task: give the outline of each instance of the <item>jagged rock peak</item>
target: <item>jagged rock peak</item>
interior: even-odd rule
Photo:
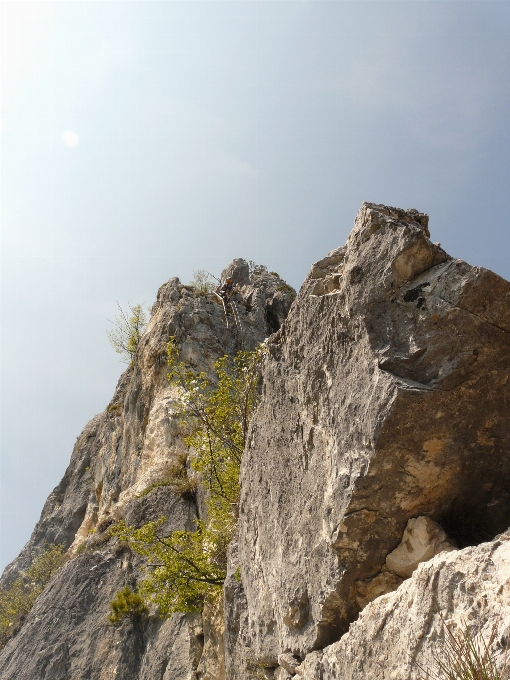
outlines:
[[[230,579],[226,585],[227,615],[226,631],[239,629],[239,635],[229,637],[226,652],[231,669],[259,663],[276,669],[280,655],[289,652],[301,659],[339,639],[371,600],[398,587],[404,576],[389,569],[386,558],[401,542],[410,520],[440,524],[439,534],[428,533],[426,546],[415,546],[425,559],[454,542],[461,548],[491,539],[510,525],[510,424],[506,408],[510,395],[510,284],[492,272],[454,259],[429,238],[428,217],[415,210],[404,210],[366,203],[362,205],[346,244],[313,265],[283,327],[268,341],[269,356],[264,369],[264,396],[252,424],[252,434],[242,463],[238,558],[242,580],[242,590]],[[244,678],[232,670],[231,678]]]
[[[500,661],[509,638],[510,610],[507,596],[510,555],[507,528],[510,523],[510,419],[510,284],[492,272],[450,257],[430,236],[426,214],[364,202],[346,243],[313,265],[297,297],[278,275],[237,258],[221,275],[237,282],[234,298],[242,328],[242,342],[234,324],[227,328],[221,301],[173,278],[161,288],[133,367],[124,374],[106,411],[91,421],[77,441],[67,474],[48,500],[29,544],[7,572],[6,578],[24,568],[44,541],[64,543],[74,557],[56,574],[21,628],[0,655],[1,680],[60,680],[114,677],[147,680],[284,680],[295,677],[305,680],[418,680],[417,662],[428,665],[441,632],[441,616],[459,626],[470,620],[474,632],[488,632],[494,617],[501,613],[502,628],[493,650]],[[166,378],[166,342],[174,335],[185,363],[208,372],[218,357],[243,345],[248,350],[270,334],[263,374],[263,391],[242,460],[238,537],[230,546],[223,603],[207,603],[202,616],[174,616],[169,620],[126,621],[116,630],[105,623],[109,602],[118,588],[139,578],[141,563],[123,545],[110,541],[104,529],[119,517],[136,526],[165,514],[165,531],[191,528],[202,504],[160,486],[152,487],[183,452],[182,432],[171,408],[176,396]]]
[[[228,278],[231,278],[234,286],[242,286],[250,284],[250,276],[249,265],[247,261],[241,258],[237,258],[221,272],[221,280],[224,281]]]
[[[172,409],[177,393],[167,380],[167,343],[171,336],[176,338],[182,359],[195,369],[210,372],[216,359],[241,349],[251,350],[281,326],[293,301],[293,290],[276,274],[263,270],[259,277],[246,277],[247,263],[239,258],[226,268],[237,277],[232,303],[236,309],[236,322],[228,308],[228,326],[221,300],[173,277],[159,289],[149,322],[131,366],[122,375],[108,407],[87,425],[77,440],[64,478],[50,495],[28,544],[4,573],[1,586],[8,585],[21,572],[25,571],[45,544],[62,544],[72,558],[54,577],[19,631],[0,654],[1,680],[60,680],[115,677],[133,680],[153,680],[164,677],[173,680],[190,680],[199,666],[204,669],[203,644],[209,630],[200,617],[176,616],[164,622],[152,617],[143,628],[139,622],[126,622],[119,630],[106,622],[110,603],[118,589],[141,578],[141,560],[107,534],[108,526],[122,518],[134,527],[163,516],[168,517],[162,531],[193,530],[201,508],[201,495],[180,494],[168,486],[158,486],[186,453],[180,421]],[[206,651],[212,646],[208,638]]]

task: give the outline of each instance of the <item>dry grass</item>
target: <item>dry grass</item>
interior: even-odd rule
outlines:
[[[497,637],[499,620],[492,627],[488,641],[485,641],[481,634],[474,635],[468,625],[459,630],[455,630],[447,624],[441,614],[444,633],[444,639],[434,652],[434,669],[420,667],[422,680],[506,680],[508,676],[507,656],[506,650],[502,669],[498,669],[492,650],[493,645]]]

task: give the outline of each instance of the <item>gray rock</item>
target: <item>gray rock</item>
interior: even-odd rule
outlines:
[[[239,609],[244,597],[246,610],[236,616],[243,622],[236,645],[229,636],[227,656],[239,663],[248,657],[274,663],[287,649],[302,658],[340,638],[372,598],[399,586],[402,578],[388,571],[385,559],[400,543],[409,520],[424,515],[435,521],[462,547],[488,540],[510,525],[510,427],[506,405],[510,397],[510,284],[491,272],[452,258],[430,241],[426,214],[364,203],[346,244],[313,266],[282,328],[269,340],[262,402],[252,422],[250,439],[243,459],[239,530],[239,555],[243,590],[233,607]],[[241,678],[240,671],[227,669],[228,677]]]
[[[203,624],[203,630],[205,642],[203,650],[197,670],[197,674],[200,680],[225,680],[224,641],[224,620],[223,597],[220,596],[216,598],[210,598],[206,600],[202,614]]]
[[[163,533],[179,529],[191,530],[201,504],[180,496],[168,486],[160,486],[141,496],[155,484],[168,479],[169,470],[178,463],[186,449],[173,407],[177,392],[168,384],[166,347],[170,336],[175,336],[184,361],[193,368],[210,373],[217,358],[241,348],[252,349],[272,332],[267,309],[277,304],[281,323],[294,297],[282,288],[280,277],[267,274],[255,282],[246,281],[234,297],[242,329],[226,327],[222,305],[211,295],[202,294],[173,277],[159,289],[147,330],[142,338],[133,366],[122,375],[109,406],[87,425],[78,439],[63,480],[50,495],[28,544],[4,573],[0,585],[6,586],[28,567],[45,543],[62,543],[72,560],[61,569],[41,596],[20,631],[0,653],[1,680],[67,680],[71,678],[97,680],[112,676],[134,680],[190,680],[195,677],[205,643],[212,665],[215,629],[209,620],[204,627],[188,617],[176,616],[166,621],[152,619],[127,622],[117,629],[106,622],[110,602],[119,588],[142,577],[136,559],[117,556],[118,542],[109,539],[106,529],[121,518],[136,526],[166,516]],[[249,269],[244,260],[235,260],[231,268],[239,278]],[[216,671],[202,660],[201,675],[212,679]],[[215,668],[222,665],[220,650]],[[85,545],[90,552],[78,555]]]
[[[168,486],[159,486],[150,491],[147,495],[129,500],[122,509],[123,518],[127,524],[138,528],[150,521],[154,522],[165,516],[166,520],[161,526],[159,532],[161,536],[169,536],[173,531],[185,529],[193,532],[195,525],[194,521],[197,517],[197,510],[194,502],[183,498]]]
[[[301,659],[298,659],[295,655],[288,653],[278,655],[278,661],[279,665],[287,671],[292,676],[296,674],[298,668],[301,664]]]
[[[297,297],[278,275],[259,267],[250,278],[248,263],[238,258],[223,273],[237,283],[233,300],[241,325],[226,325],[222,303],[173,278],[161,288],[132,368],[123,373],[109,407],[90,422],[77,440],[66,475],[47,501],[31,539],[1,578],[3,587],[26,570],[45,543],[63,543],[71,559],[54,576],[17,633],[0,654],[1,680],[102,680],[107,676],[136,680],[289,680],[292,676],[308,680],[418,680],[418,663],[426,667],[442,634],[441,616],[458,628],[466,621],[487,639],[493,622],[500,615],[500,631],[492,651],[501,662],[510,631],[510,547],[507,534],[492,539],[510,525],[510,427],[507,404],[510,398],[510,284],[493,273],[453,259],[430,240],[426,214],[363,203],[347,243],[313,265]],[[261,403],[253,421],[242,465],[238,536],[230,547],[223,602],[208,602],[203,615],[176,615],[162,622],[154,612],[113,626],[107,623],[109,603],[120,588],[142,578],[142,561],[108,533],[108,526],[121,519],[136,526],[166,516],[161,532],[192,528],[195,517],[204,515],[204,493],[179,495],[172,486],[158,486],[187,452],[174,406],[177,395],[166,379],[166,343],[174,335],[186,364],[209,373],[220,355],[254,347],[270,334]]]
[[[224,281],[228,278],[231,278],[234,286],[242,286],[249,285],[250,283],[249,265],[247,261],[241,258],[237,258],[221,272],[221,280]]]

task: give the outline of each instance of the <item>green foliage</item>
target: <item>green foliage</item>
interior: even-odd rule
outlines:
[[[294,288],[289,285],[285,283],[277,287],[276,291],[281,291],[288,295],[292,298],[292,301],[296,296],[296,292]]]
[[[215,516],[232,516],[232,507],[237,505],[239,493],[239,470],[250,421],[259,400],[260,365],[265,351],[262,345],[251,352],[239,351],[233,359],[225,355],[215,363],[217,382],[213,384],[204,373],[197,373],[187,368],[183,362],[178,361],[178,353],[175,338],[170,338],[167,349],[170,369],[168,376],[171,383],[180,389],[181,395],[177,410],[189,433],[184,442],[195,451],[191,467],[202,474],[202,482],[210,493],[209,513]]]
[[[52,545],[45,550],[33,563],[24,575],[19,576],[10,586],[0,589],[0,650],[7,642],[17,631],[39,595],[44,589],[57,569],[64,563],[63,546]]]
[[[225,575],[224,552],[226,548],[217,533],[208,529],[203,521],[197,521],[197,530],[192,532],[180,531],[173,532],[170,537],[161,537],[157,531],[163,521],[162,517],[158,522],[149,522],[138,530],[121,524],[110,530],[113,535],[130,542],[130,547],[147,559],[148,563],[146,569],[148,576],[139,584],[139,592],[148,601],[157,604],[161,616],[168,616],[175,612],[190,612],[200,608],[204,597],[210,592],[222,587]]]
[[[124,311],[117,302],[120,313],[115,319],[113,323],[114,327],[111,331],[107,331],[107,333],[110,343],[117,353],[121,354],[122,360],[126,363],[131,363],[138,348],[142,336],[147,326],[147,320],[145,312],[140,304],[132,306],[129,303],[129,311]]]
[[[249,264],[249,270],[250,276],[257,277],[265,273],[267,273],[267,267],[264,265],[260,265],[256,264],[253,260],[250,260],[248,264]]]
[[[217,593],[222,587],[226,574],[226,552],[236,526],[239,495],[239,469],[251,418],[259,400],[260,365],[264,354],[263,345],[252,352],[240,352],[232,359],[226,356],[215,363],[217,379],[214,383],[205,374],[192,371],[180,360],[175,338],[171,338],[168,344],[169,380],[178,390],[180,396],[176,409],[186,433],[185,442],[194,452],[191,461],[192,468],[201,474],[202,483],[208,492],[207,508],[208,520],[196,520],[196,531],[178,531],[165,538],[159,531],[164,519],[149,523],[138,529],[121,524],[110,529],[110,533],[129,543],[132,548],[147,559],[146,578],[140,583],[139,592],[146,601],[156,603],[163,617],[176,612],[190,612],[201,608],[205,597]]]
[[[139,498],[148,495],[154,489],[161,486],[166,486],[170,487],[184,498],[189,499],[193,499],[195,495],[197,486],[196,481],[188,477],[187,472],[187,465],[188,453],[180,453],[174,463],[169,466],[161,480],[154,483],[138,495]]]
[[[148,613],[148,608],[140,594],[132,591],[128,584],[122,590],[118,592],[114,600],[109,604],[112,611],[108,618],[109,622],[116,625],[121,623],[122,619],[126,617],[135,618]]]
[[[442,616],[444,638],[441,645],[434,651],[434,670],[420,668],[424,673],[422,680],[502,680],[507,677],[506,672],[507,668],[506,653],[502,670],[498,669],[491,651],[492,646],[497,636],[497,621],[493,626],[487,643],[481,635],[474,635],[466,624],[461,630],[456,631],[444,621]]]
[[[191,280],[189,285],[193,286],[199,293],[204,294],[208,294],[214,291],[217,285],[207,271],[202,269],[197,270],[193,270],[193,279]]]
[[[274,667],[270,666],[268,667],[265,663],[261,662],[248,661],[246,665],[246,669],[248,676],[248,680],[266,680],[267,677],[266,670],[270,670],[274,672]]]

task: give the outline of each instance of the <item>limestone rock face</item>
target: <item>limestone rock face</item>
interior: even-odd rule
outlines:
[[[43,592],[21,628],[0,654],[0,680],[255,680],[419,680],[419,667],[431,665],[433,648],[443,635],[441,618],[458,629],[465,622],[486,638],[499,615],[501,632],[492,651],[501,660],[510,630],[510,470],[510,284],[491,272],[452,258],[430,239],[426,214],[364,203],[347,242],[313,265],[298,295],[276,274],[237,258],[221,273],[235,282],[228,326],[221,301],[172,279],[161,288],[132,367],[123,374],[108,408],[88,424],[76,442],[67,474],[48,499],[29,543],[4,573],[0,585],[8,584],[28,567],[45,543],[63,543],[70,557]],[[267,340],[261,403],[253,419],[241,468],[241,495],[236,540],[230,545],[223,601],[207,601],[203,615],[176,615],[163,622],[153,612],[115,627],[107,623],[110,602],[119,589],[140,579],[142,562],[106,530],[121,518],[135,527],[165,515],[164,533],[193,528],[196,516],[203,516],[203,494],[161,485],[186,451],[174,405],[177,395],[166,379],[166,344],[173,335],[186,364],[209,373],[219,357]]]
[[[430,240],[426,214],[364,203],[346,244],[313,266],[284,324],[269,340],[262,401],[252,423],[250,439],[242,463],[238,558],[242,584],[227,583],[226,628],[238,633],[227,638],[228,678],[245,678],[249,663],[275,670],[280,654],[290,653],[300,660],[339,639],[372,599],[398,587],[403,577],[387,569],[386,558],[401,543],[408,521],[422,516],[438,523],[461,548],[491,539],[510,525],[509,475],[510,471],[510,284],[491,272],[452,258]]]
[[[302,680],[400,680],[418,680],[424,676],[419,667],[435,671],[434,654],[441,655],[445,631],[440,616],[456,635],[468,625],[474,637],[481,635],[487,644],[495,623],[498,633],[490,651],[498,666],[502,667],[509,640],[510,620],[510,535],[504,534],[494,541],[457,551],[441,554],[418,567],[411,578],[407,580],[394,592],[385,595],[370,603],[361,613],[358,620],[351,625],[349,631],[340,641],[307,656],[299,670]]]
[[[150,680],[157,678],[188,680],[201,655],[201,627],[197,632],[190,616],[176,615],[162,622],[155,616],[143,621],[126,619],[119,627],[108,624],[109,604],[119,589],[139,576],[138,565],[126,550],[116,552],[104,550],[85,553],[64,565],[58,572],[36,602],[24,626],[2,651],[0,665],[2,680],[60,680],[90,678],[122,678]]]
[[[114,395],[106,410],[91,421],[77,439],[69,466],[61,482],[50,495],[31,538],[17,559],[5,570],[0,585],[5,586],[28,567],[45,544],[62,543],[72,560],[59,570],[18,633],[0,654],[1,680],[53,680],[123,678],[131,680],[192,680],[200,663],[200,677],[221,680],[221,660],[210,654],[212,671],[201,657],[203,645],[209,650],[212,644],[207,635],[217,635],[216,621],[207,619],[205,626],[180,615],[163,622],[150,618],[145,624],[125,623],[118,629],[107,623],[109,604],[118,589],[140,577],[139,564],[104,533],[108,526],[122,518],[136,527],[165,515],[167,519],[162,531],[192,530],[199,510],[193,497],[182,497],[168,486],[153,486],[167,479],[169,469],[176,465],[185,449],[178,418],[174,415],[173,405],[176,395],[167,380],[166,346],[170,336],[175,336],[184,361],[195,369],[210,372],[216,359],[240,349],[252,349],[282,323],[293,299],[281,277],[263,270],[251,280],[247,263],[237,258],[229,269],[242,274],[233,297],[240,323],[226,325],[223,307],[212,295],[205,295],[173,278],[159,289],[147,330],[143,336],[132,367],[121,376]]]

